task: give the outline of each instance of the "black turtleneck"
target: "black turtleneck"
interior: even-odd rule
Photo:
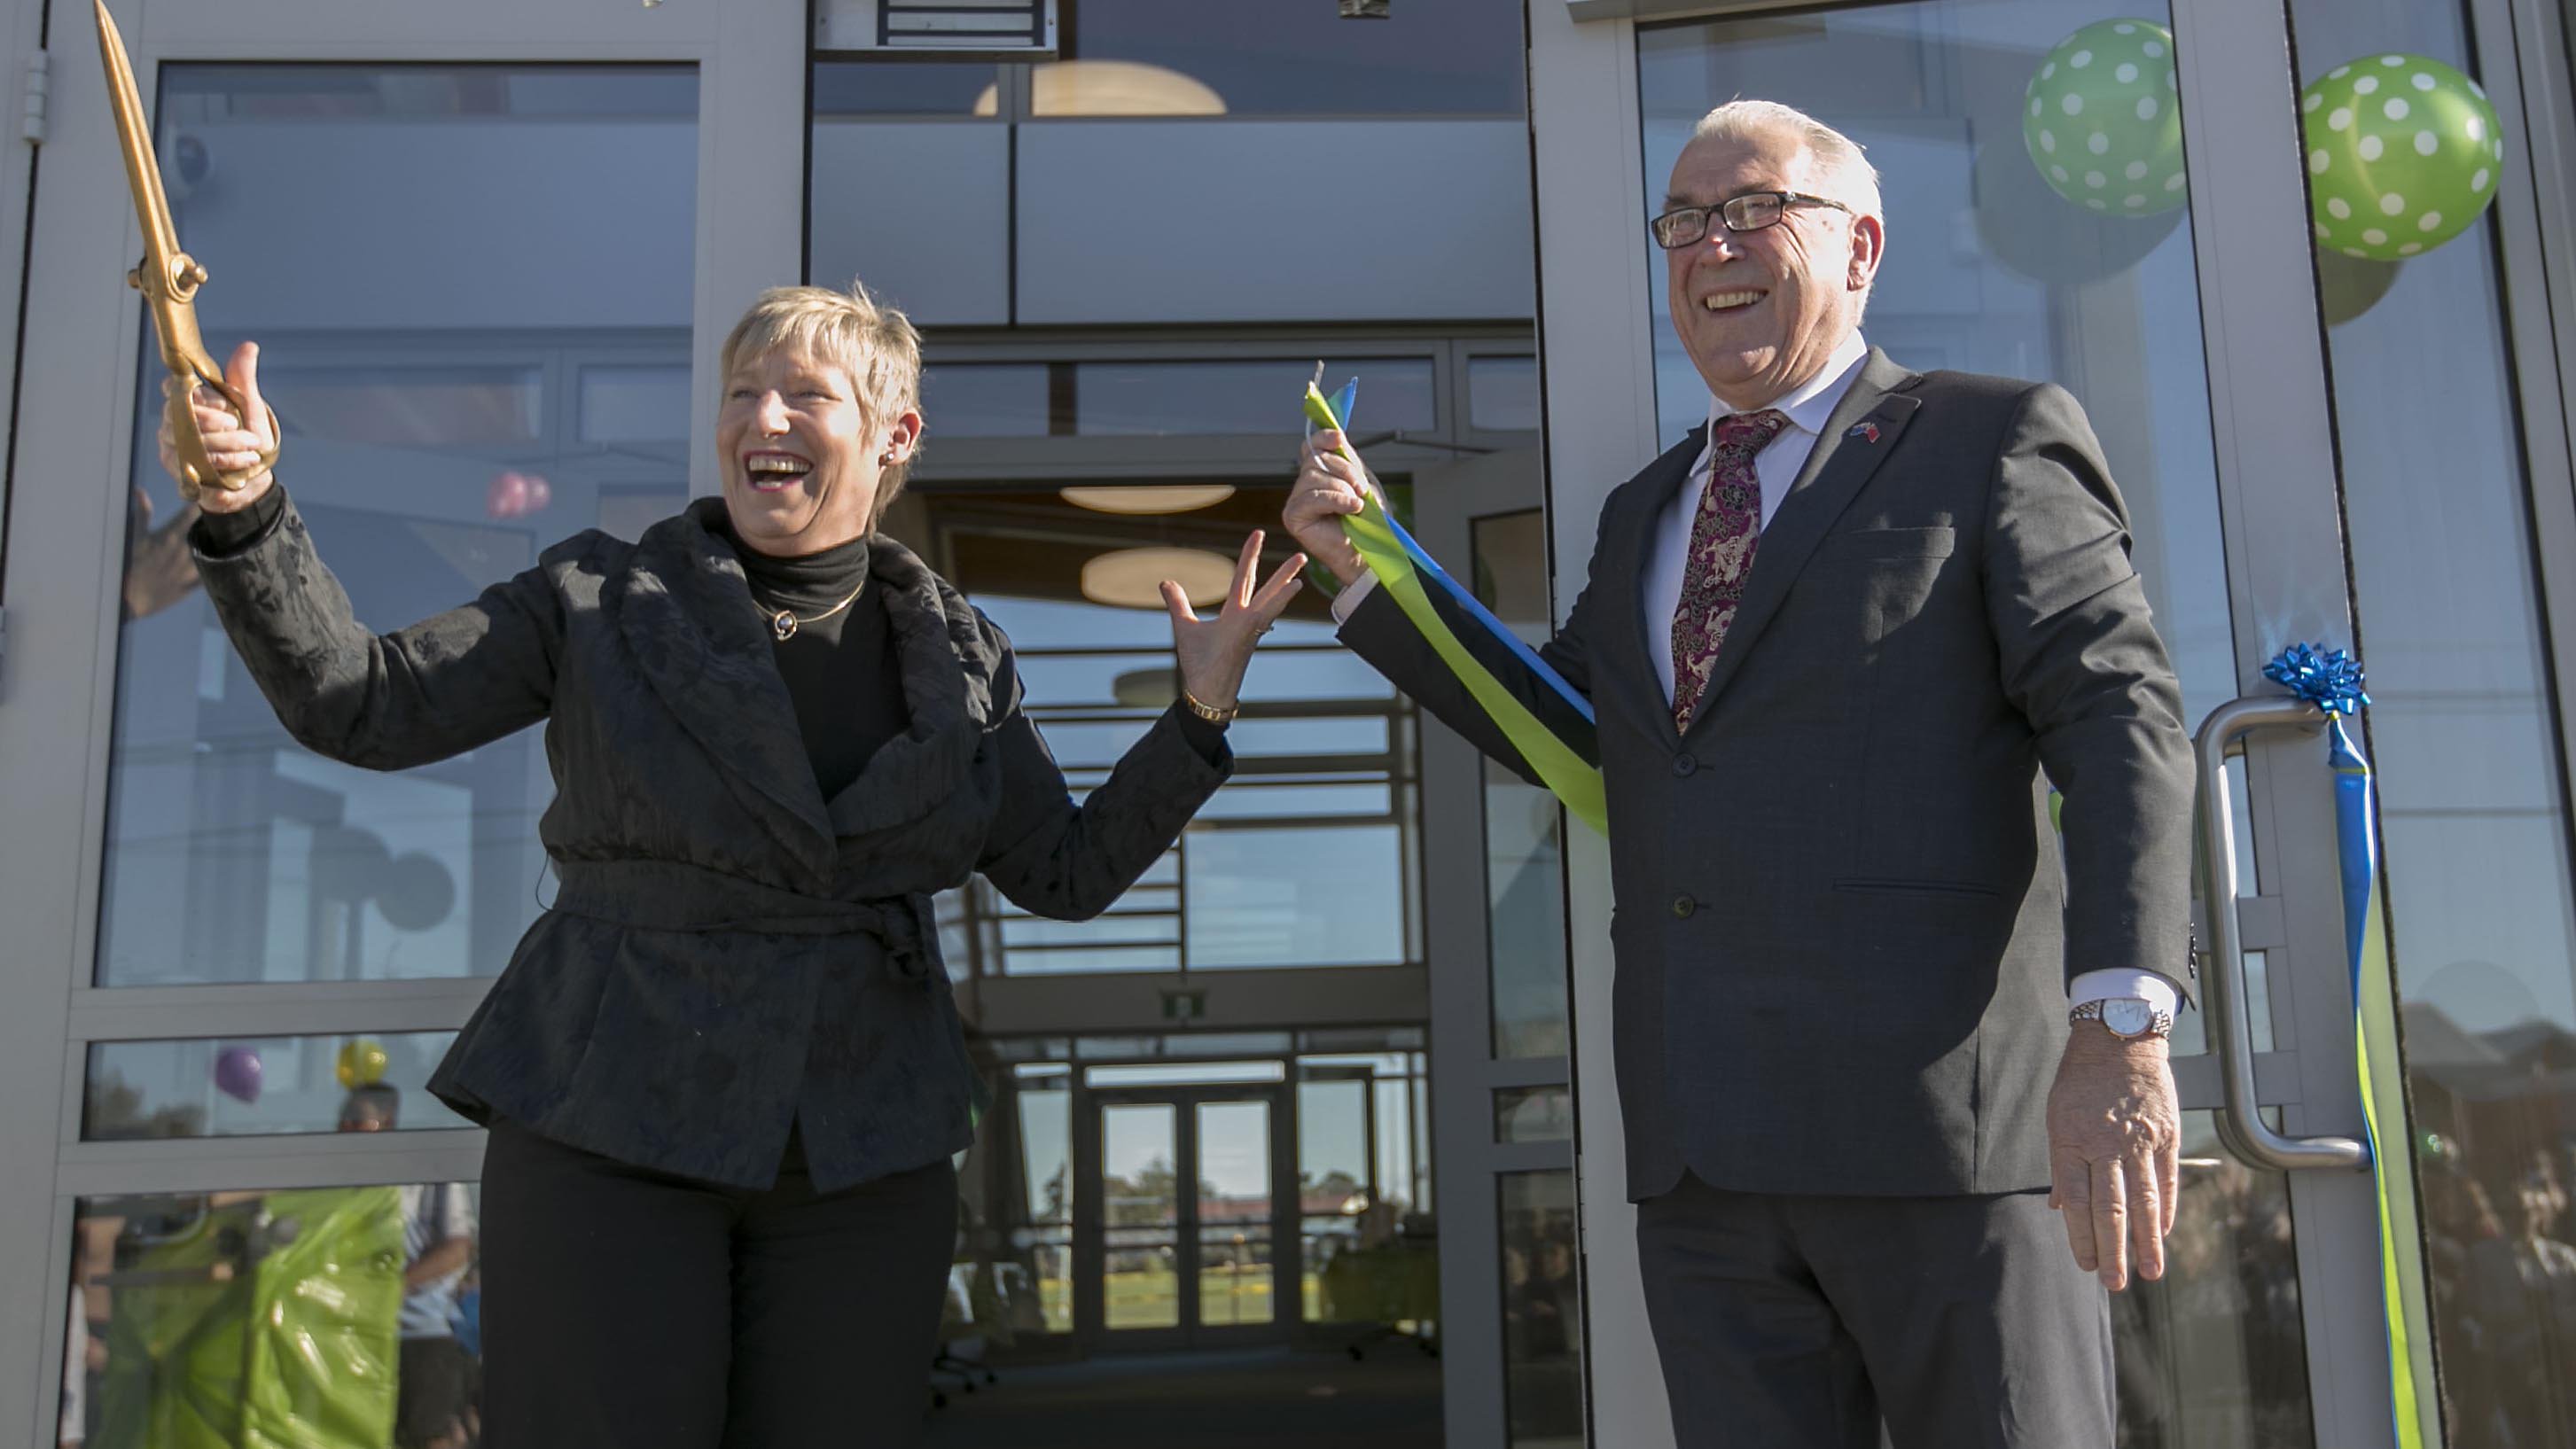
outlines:
[[[882,599],[883,587],[869,577],[869,540],[865,536],[806,556],[784,558],[761,553],[719,522],[715,531],[731,543],[743,566],[753,599],[766,616],[785,609],[800,621],[791,637],[773,642],[774,655],[824,798],[828,801],[853,781],[876,751],[910,726],[897,649]]]

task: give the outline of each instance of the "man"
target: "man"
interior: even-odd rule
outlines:
[[[1712,395],[1711,420],[1610,496],[1585,588],[1544,657],[1593,702],[1611,826],[1616,1064],[1648,1306],[1683,1443],[1876,1447],[1882,1415],[1897,1446],[2107,1446],[2113,1414],[2106,1288],[2158,1274],[2175,1201],[2178,1124],[2164,1037],[2190,964],[2187,882],[2193,780],[2176,682],[2128,556],[2125,511],[2078,405],[2060,388],[1957,374],[1913,374],[1866,346],[1857,329],[1886,238],[1875,175],[1850,140],[1788,107],[1743,100],[1710,112],[1677,162],[1653,236],[1665,248],[1673,325]],[[1338,536],[1366,478],[1326,433],[1312,441],[1285,519],[1304,547],[1343,578],[1343,640],[1490,755],[1528,770]],[[2062,869],[2042,776],[2064,795]]]

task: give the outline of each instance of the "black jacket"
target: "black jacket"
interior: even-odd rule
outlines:
[[[2141,967],[2188,979],[2193,766],[2178,685],[2130,558],[2128,517],[2082,409],[2059,387],[1947,372],[1914,374],[1872,351],[1761,538],[1740,604],[1688,731],[1680,733],[1648,649],[1669,623],[1645,617],[1641,580],[1662,516],[1702,448],[1697,431],[1609,496],[1585,589],[1542,656],[1594,702],[1606,789],[1613,892],[1613,1038],[1632,1198],[1667,1193],[1686,1171],[1730,1191],[1904,1196],[2018,1191],[2048,1183],[2045,1100],[2066,1036],[2066,976],[2092,968]],[[1372,593],[1345,623],[1342,639],[1421,703],[1507,765],[1528,769],[1389,600]],[[2064,793],[2062,840],[2052,836],[2045,786]]]
[[[1027,714],[1007,638],[900,543],[876,539],[870,569],[892,623],[911,725],[833,799],[823,799],[737,556],[709,527],[722,504],[705,499],[629,544],[593,530],[565,541],[467,606],[382,637],[359,625],[292,507],[243,548],[197,557],[207,591],[250,671],[295,739],[334,760],[391,771],[451,756],[542,720],[557,793],[538,829],[562,884],[430,1082],[433,1092],[474,1121],[502,1116],[558,1141],[647,1167],[746,1188],[770,1183],[794,1121],[817,1187],[826,1191],[927,1163],[969,1145],[972,1081],[929,902],[979,871],[1022,908],[1063,919],[1098,914],[1152,864],[1231,771],[1186,744],[1173,713],[1160,718],[1079,808]]]

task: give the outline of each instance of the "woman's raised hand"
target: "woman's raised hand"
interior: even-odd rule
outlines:
[[[235,414],[220,393],[202,384],[195,391],[193,411],[214,465],[226,474],[253,467],[277,441],[271,430],[271,416],[257,386],[258,344],[246,341],[237,346],[225,368],[226,380],[247,400],[250,423]],[[273,485],[273,473],[263,468],[242,488],[230,491],[210,486],[201,489],[195,505],[207,513],[233,513],[251,506]],[[182,474],[166,412],[158,433],[160,463],[175,481]],[[176,377],[164,377],[164,396],[181,384]]]
[[[1230,590],[1215,618],[1200,619],[1177,582],[1164,579],[1160,588],[1171,615],[1176,661],[1183,686],[1194,699],[1214,709],[1231,709],[1237,704],[1239,688],[1258,638],[1268,630],[1303,586],[1298,575],[1308,560],[1303,552],[1287,560],[1256,590],[1255,579],[1265,534],[1257,529],[1249,535],[1240,554]]]

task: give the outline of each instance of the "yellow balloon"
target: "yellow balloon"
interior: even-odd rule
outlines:
[[[336,1074],[341,1086],[351,1090],[380,1081],[389,1067],[389,1057],[382,1045],[373,1039],[360,1038],[349,1042],[339,1050],[336,1065]]]

